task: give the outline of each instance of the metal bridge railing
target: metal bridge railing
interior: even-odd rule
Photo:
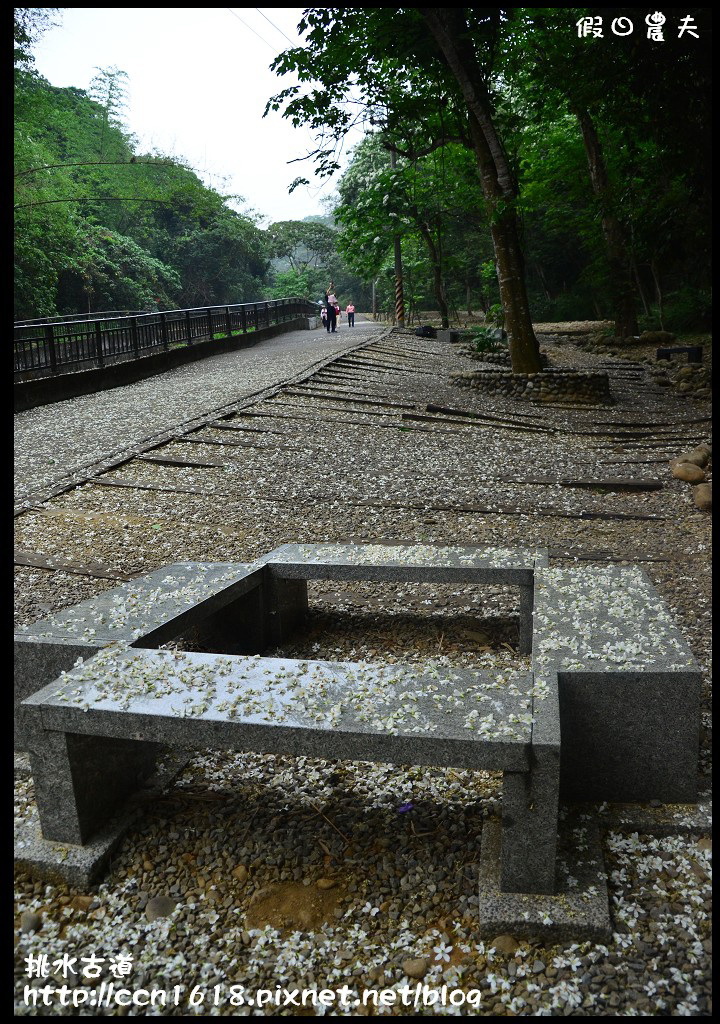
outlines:
[[[191,345],[196,341],[245,334],[304,315],[309,316],[317,314],[317,305],[309,300],[295,297],[259,302],[131,315],[95,314],[94,319],[23,323],[14,325],[14,379],[29,379],[103,366],[110,363],[138,358],[153,352]]]

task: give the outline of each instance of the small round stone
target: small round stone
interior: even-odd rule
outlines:
[[[42,927],[42,916],[38,913],[27,910],[22,913],[20,923],[20,929],[23,934],[40,931]]]
[[[146,917],[149,922],[155,921],[156,919],[170,916],[176,908],[176,904],[174,900],[168,896],[161,894],[150,899],[147,904],[145,910]]]
[[[420,957],[418,958],[410,958],[403,960],[401,965],[404,973],[407,977],[418,980],[423,978],[427,972],[429,965],[428,958]]]

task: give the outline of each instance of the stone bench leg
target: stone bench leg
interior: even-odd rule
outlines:
[[[532,654],[533,618],[534,588],[532,585],[520,586],[520,610],[519,633],[519,653],[524,654]]]
[[[154,769],[157,755],[164,748],[155,743],[89,736],[33,728],[28,744],[42,835],[47,840],[82,845],[103,826],[125,799],[141,786],[143,781]]]
[[[269,574],[265,587],[266,629],[268,646],[276,646],[284,642],[296,627],[302,624],[308,610],[307,582],[302,579],[292,579],[282,578]]]
[[[535,763],[530,773],[506,772],[503,777],[503,801],[500,888],[502,892],[516,892],[553,894],[556,888],[556,857],[558,825],[559,767],[559,751],[552,749],[540,753],[533,747]]]
[[[14,669],[14,708],[15,714],[14,749],[19,752],[27,750],[27,738],[20,726],[18,709],[21,702],[60,676],[61,672],[71,670],[78,658],[89,659],[100,649],[101,643],[85,644],[73,641],[28,635],[15,636]]]

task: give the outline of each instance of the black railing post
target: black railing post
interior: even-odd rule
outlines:
[[[247,320],[246,309],[245,305],[241,305],[241,324],[243,333],[247,333]]]
[[[185,313],[186,331],[186,337],[187,345],[190,346],[192,345],[192,334],[191,317],[190,312],[188,309]]]
[[[266,308],[266,326],[269,328],[271,324],[270,319],[270,303],[266,302],[265,304]]]
[[[96,354],[96,358],[99,366],[102,367],[104,364],[103,348],[102,331],[101,326],[99,321],[95,321],[95,334]]]
[[[232,337],[232,325],[231,320],[230,309],[228,305],[225,308],[226,330],[227,337]]]
[[[48,324],[45,329],[46,340],[51,371],[53,374],[57,372],[57,363],[53,328],[52,324]]]
[[[208,325],[208,333],[210,340],[213,340],[213,326],[212,309],[208,307],[207,311]]]
[[[140,353],[138,327],[137,317],[133,317],[130,324],[131,334],[131,341],[134,357],[139,358]]]
[[[160,312],[160,329],[162,345],[164,350],[167,351],[169,347],[168,336],[168,330],[166,320],[166,316],[164,312]]]

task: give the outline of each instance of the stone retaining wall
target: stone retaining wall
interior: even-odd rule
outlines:
[[[477,361],[510,368],[511,364],[509,351],[498,351],[478,352],[470,348],[465,350],[464,354],[466,354]],[[547,354],[540,352],[540,364],[544,368],[549,365]]]
[[[461,386],[470,386],[489,393],[498,393],[534,402],[556,402],[583,405],[614,405],[614,399],[611,395],[608,374],[602,371],[584,371],[552,367],[537,373],[523,374],[487,363],[482,369],[455,375],[451,379],[454,384]]]

